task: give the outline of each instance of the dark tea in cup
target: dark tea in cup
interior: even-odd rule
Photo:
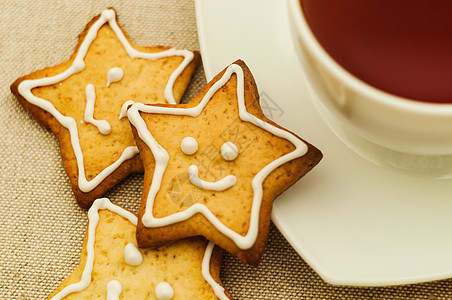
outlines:
[[[330,56],[351,74],[376,88],[395,95],[419,101],[439,103],[452,103],[452,1],[446,0],[300,0],[305,17],[315,37]]]

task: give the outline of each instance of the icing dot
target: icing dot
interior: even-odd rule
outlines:
[[[122,286],[120,282],[116,280],[111,280],[113,281],[108,282],[106,287],[107,291],[107,300],[115,300],[119,299],[119,296],[122,292]]]
[[[223,144],[221,148],[221,154],[224,159],[228,161],[231,161],[236,159],[238,155],[238,149],[234,143],[230,142],[227,142]]]
[[[123,78],[124,74],[123,69],[122,69],[118,67],[114,67],[109,70],[107,74],[107,87],[109,87],[111,83],[117,82],[121,80]]]
[[[137,266],[141,264],[143,260],[143,257],[141,253],[135,245],[131,243],[130,243],[125,246],[124,253],[125,262],[130,265],[135,266]]]
[[[198,144],[196,140],[192,137],[186,137],[182,140],[181,145],[181,149],[185,154],[190,155],[194,154],[198,149]]]
[[[174,291],[172,287],[169,283],[165,282],[161,282],[156,286],[155,290],[155,294],[157,299],[160,300],[168,300],[172,299],[174,295]]]

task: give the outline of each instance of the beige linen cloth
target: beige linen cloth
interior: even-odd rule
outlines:
[[[139,45],[167,45],[195,50],[199,50],[193,2],[176,0],[140,1],[95,1],[54,1],[40,0],[26,1],[0,0],[0,157],[0,299],[43,299],[52,291],[70,274],[77,264],[87,223],[87,212],[78,207],[73,197],[68,179],[62,166],[57,142],[53,135],[38,124],[17,102],[9,90],[10,84],[17,78],[38,69],[63,62],[72,54],[78,35],[93,16],[110,6],[116,8],[120,22],[135,43]],[[234,299],[452,299],[452,280],[405,286],[377,288],[338,287],[327,284],[303,261],[272,224],[269,244],[259,268],[245,266],[229,254],[224,255],[222,274],[223,283]],[[106,195],[117,204],[136,212],[141,193],[142,176],[134,175]],[[206,82],[200,66],[184,100],[194,96]]]

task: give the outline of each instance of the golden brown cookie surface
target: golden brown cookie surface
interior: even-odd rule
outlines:
[[[227,68],[213,79],[190,103],[171,107],[167,105],[133,105],[129,111],[129,115],[145,169],[145,179],[137,232],[138,243],[143,247],[191,236],[202,235],[238,257],[245,263],[257,265],[266,245],[270,220],[271,206],[274,199],[316,165],[322,156],[319,150],[266,118],[259,106],[257,89],[251,73],[243,62],[238,61]]]
[[[219,282],[219,275],[222,255],[219,248],[213,248],[213,244],[200,237],[182,240],[169,245],[153,249],[138,249],[136,241],[136,216],[128,211],[111,203],[107,198],[96,200],[88,212],[89,222],[81,255],[80,264],[75,270],[48,299],[188,299],[229,299]],[[174,295],[171,298],[163,296]]]
[[[117,23],[114,10],[109,9],[93,19],[86,27],[70,60],[62,64],[44,69],[18,79],[10,88],[21,104],[42,124],[52,130],[58,139],[64,166],[69,176],[76,199],[80,206],[85,208],[89,207],[94,200],[131,173],[143,170],[127,118],[120,118],[124,103],[129,100],[142,101],[149,103],[179,103],[199,60],[199,54],[185,50],[178,50],[165,47],[141,47],[133,45]]]

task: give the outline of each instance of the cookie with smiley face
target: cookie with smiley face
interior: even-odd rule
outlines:
[[[131,173],[143,171],[137,148],[124,109],[131,98],[148,103],[168,103],[175,104],[179,102],[200,59],[199,53],[160,46],[150,47],[142,47],[133,45],[116,20],[116,12],[112,9],[107,9],[93,19],[81,34],[75,51],[67,62],[37,71],[18,79],[12,84],[11,89],[21,105],[46,127],[50,128],[58,140],[63,163],[70,180],[76,200],[81,207],[88,208],[95,199],[99,197]]]
[[[127,110],[145,169],[144,187],[137,229],[137,239],[140,247],[148,247],[187,237],[201,235],[237,256],[245,263],[257,265],[264,250],[268,236],[272,203],[274,199],[314,167],[323,156],[319,150],[289,131],[281,127],[265,117],[259,105],[258,92],[252,74],[242,61],[237,61],[216,76],[190,103],[173,106],[134,104]]]
[[[152,299],[160,300],[195,299],[217,299],[226,300],[231,298],[221,285],[219,275],[222,256],[221,250],[212,243],[200,237],[186,239],[154,249],[137,249],[135,235],[137,219],[136,215],[112,203],[105,198],[95,200],[88,213],[89,220],[79,265],[74,271],[47,299],[53,300],[66,299]]]

